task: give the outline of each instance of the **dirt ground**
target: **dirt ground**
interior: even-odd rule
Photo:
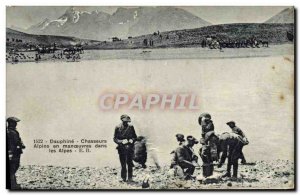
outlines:
[[[186,181],[173,176],[169,168],[165,167],[158,169],[152,165],[145,169],[134,169],[134,182],[130,183],[119,181],[119,168],[103,167],[105,168],[79,167],[42,166],[30,165],[21,167],[17,174],[17,178],[23,189],[143,189],[142,184],[144,179],[149,177],[149,187],[145,190],[161,189],[159,190],[176,189],[184,190],[219,189],[292,189],[294,186],[294,163],[286,160],[278,160],[269,162],[263,161],[258,161],[250,165],[240,165],[238,179],[234,180],[230,178],[220,178],[225,171],[226,165],[221,168],[215,168],[214,175],[208,178],[203,178],[201,169],[195,172],[196,179]]]

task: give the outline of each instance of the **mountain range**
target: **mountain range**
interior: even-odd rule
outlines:
[[[264,22],[267,23],[294,23],[294,9],[292,6],[291,8],[287,8],[275,15],[266,21]]]
[[[186,10],[174,7],[146,7],[128,8],[120,7],[112,14],[97,11],[89,12],[76,10],[74,7],[69,7],[63,15],[54,20],[45,19],[41,22],[30,27],[25,32],[33,34],[51,35],[74,36],[81,38],[97,40],[107,40],[113,37],[118,37],[124,39],[130,36],[136,36],[146,34],[148,34],[159,31],[169,31],[173,30],[197,28],[210,25],[211,23],[196,16]]]
[[[27,29],[23,29],[13,26],[9,28],[19,31],[39,35],[53,35],[75,37],[94,40],[105,41],[111,40],[112,37],[117,37],[123,39],[142,35],[151,34],[158,31],[162,32],[169,31],[198,28],[212,25],[212,24],[198,17],[183,9],[175,7],[135,7],[137,8],[119,7],[113,14],[97,11],[88,12],[86,11],[79,11],[77,7],[69,7],[64,14],[54,20],[45,19],[39,23],[31,26]],[[294,7],[284,9],[263,23],[294,23]]]

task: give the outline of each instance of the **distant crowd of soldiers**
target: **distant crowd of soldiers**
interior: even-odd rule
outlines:
[[[269,47],[269,42],[265,40],[259,40],[255,37],[254,36],[250,38],[240,39],[235,40],[231,39],[224,39],[218,38],[214,36],[206,36],[201,42],[201,47],[203,48],[207,47],[211,49],[233,48],[252,48]]]
[[[37,45],[35,49],[32,51],[35,51],[35,57],[25,52],[19,52],[19,51],[15,49],[11,49],[6,55],[6,61],[9,61],[13,63],[16,63],[24,61],[33,61],[38,62],[46,59],[42,59],[41,55],[42,56],[46,54],[52,54],[52,58],[45,58],[48,59],[54,59],[52,60],[59,59],[64,59],[72,61],[75,61],[81,59],[80,54],[84,54],[84,50],[83,47],[79,46],[69,47],[71,48],[58,49],[55,45],[52,47],[48,47],[44,46],[40,47]]]

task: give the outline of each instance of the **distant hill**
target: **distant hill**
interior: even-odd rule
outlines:
[[[98,42],[97,41],[82,39],[77,38],[73,37],[59,36],[37,35],[34,35],[25,33],[8,28],[6,28],[6,44],[8,48],[12,47],[17,48],[23,48],[25,44],[38,45],[42,45],[49,46],[54,44],[55,43],[60,47],[62,47],[79,44],[88,45]]]
[[[33,34],[44,34],[55,35],[74,36],[82,38],[97,40],[108,40],[113,37],[118,37],[124,39],[130,36],[135,36],[152,33],[156,31],[166,31],[197,28],[210,25],[210,23],[202,19],[183,9],[172,7],[147,7],[127,8],[121,7],[116,10],[112,15],[102,12],[95,11],[91,12],[85,12],[76,10],[74,7],[69,7],[63,15],[54,20],[45,19],[39,23],[30,27],[26,32]]]
[[[18,27],[14,25],[7,27],[8,28],[12,30],[23,32],[27,31],[26,30],[26,29]]]
[[[294,23],[294,9],[292,6],[291,8],[287,8],[275,15],[266,21],[265,23]]]
[[[234,40],[232,41],[247,39],[251,37],[257,37],[255,39],[267,41],[272,44],[293,43],[288,39],[287,32],[292,33],[294,32],[294,25],[290,23],[291,24],[264,23],[265,24],[253,23],[246,24],[232,24],[214,25],[200,28],[181,30],[169,31],[149,34],[133,37],[128,39],[111,41],[96,41],[63,36],[41,35],[35,35],[24,33],[7,28],[7,47],[21,47],[28,43],[35,45],[37,44],[42,45],[52,45],[55,43],[61,47],[69,47],[78,43],[82,44],[85,49],[124,49],[147,48],[158,48],[181,47],[198,47],[201,45],[201,41],[208,36],[214,36],[221,40]],[[20,39],[24,41],[20,43],[12,40]],[[152,41],[152,45],[149,44],[150,40]]]
[[[101,49],[119,49],[142,48],[156,48],[179,47],[198,47],[201,45],[201,41],[207,36],[214,36],[222,40],[229,40],[229,39],[234,41],[239,40],[248,39],[254,36],[259,40],[267,41],[272,44],[291,43],[287,36],[287,32],[294,32],[294,24],[274,24],[244,23],[242,24],[229,24],[215,25],[199,28],[192,29],[171,31],[163,32],[159,34],[151,34],[134,37],[133,38],[120,41],[110,42],[100,42],[96,44],[94,48]],[[149,43],[150,39],[153,43],[152,47],[149,44],[145,45],[145,39]]]

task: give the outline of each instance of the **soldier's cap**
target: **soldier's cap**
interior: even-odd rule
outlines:
[[[203,125],[201,124],[202,122],[202,118],[204,118],[211,119],[211,115],[208,113],[203,113],[199,116],[198,121],[199,125]]]
[[[124,114],[125,115],[121,115],[120,120],[121,118],[121,121],[127,122],[131,122],[131,119],[128,115]]]
[[[234,121],[230,121],[225,124],[230,125],[232,125],[230,124],[235,125],[235,122]]]
[[[218,137],[215,133],[214,131],[210,131],[206,133],[204,139],[205,137],[205,141],[209,140],[212,136],[214,136]]]
[[[187,140],[189,141],[193,141],[195,143],[193,144],[198,144],[199,143],[196,138],[192,137],[194,136],[189,135],[188,137],[187,135]]]
[[[199,117],[199,118],[202,117],[200,118],[204,117],[210,119],[211,119],[211,115],[208,113],[202,113]]]
[[[6,121],[9,123],[10,122],[20,122],[21,120],[15,117],[9,117],[9,119],[8,117]]]
[[[176,134],[176,137],[178,141],[185,141],[184,136],[183,134]]]

